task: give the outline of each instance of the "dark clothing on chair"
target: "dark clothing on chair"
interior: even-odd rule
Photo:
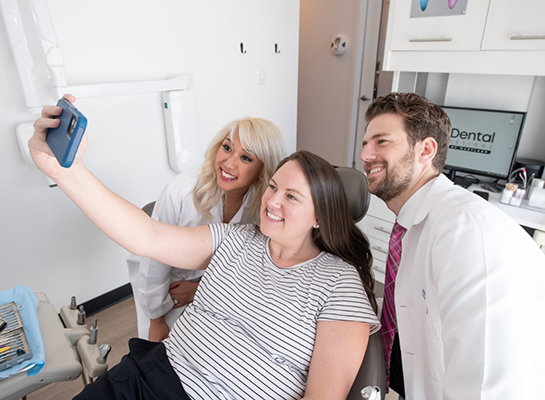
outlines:
[[[129,341],[129,354],[124,356],[119,364],[97,378],[95,382],[86,386],[82,392],[73,399],[80,400],[111,399],[158,400],[190,400],[183,388],[177,375],[171,366],[167,356],[165,346],[161,343],[150,342],[140,339],[134,338]]]
[[[394,339],[392,350],[390,370],[390,387],[397,393],[402,397],[405,398],[404,381],[402,365],[399,337],[398,333],[396,332]]]

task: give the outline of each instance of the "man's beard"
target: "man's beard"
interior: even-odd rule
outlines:
[[[371,178],[368,186],[369,191],[386,202],[387,202],[399,196],[409,188],[414,172],[414,149],[410,149],[400,161],[397,167],[390,169],[388,165],[386,166],[384,179],[376,184],[376,187],[373,187],[373,178]]]

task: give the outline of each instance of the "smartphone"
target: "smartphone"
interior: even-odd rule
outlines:
[[[65,99],[61,98],[56,105],[63,109],[61,115],[55,118],[61,121],[58,127],[48,129],[46,139],[57,160],[62,167],[69,168],[73,162],[79,146],[87,125],[87,119],[78,109]]]

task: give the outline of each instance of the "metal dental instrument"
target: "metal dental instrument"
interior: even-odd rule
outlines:
[[[79,312],[77,318],[77,324],[80,325],[85,325],[86,315],[83,304],[82,306],[81,304],[79,307]]]
[[[73,296],[72,295],[69,307],[69,309],[74,310],[78,309],[77,308],[76,298],[77,297]]]
[[[88,342],[91,345],[93,345],[97,343],[98,328],[97,323],[97,316],[96,318],[95,316],[93,325],[90,329],[90,334]]]
[[[100,346],[99,351],[99,356],[97,360],[98,363],[101,364],[105,364],[108,355],[111,350],[111,346],[108,344],[104,344]]]

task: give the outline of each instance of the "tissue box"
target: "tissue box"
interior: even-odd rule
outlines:
[[[545,209],[545,188],[541,189],[542,188],[534,188],[533,192],[532,190],[531,196],[529,200],[529,206],[539,208],[541,208]]]

